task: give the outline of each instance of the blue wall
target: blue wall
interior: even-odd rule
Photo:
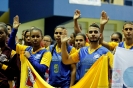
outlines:
[[[102,6],[91,6],[87,5],[71,4],[67,1],[69,0],[54,0],[54,15],[63,16],[73,16],[75,9],[79,9],[80,10],[82,15],[81,16],[81,17],[88,18],[99,18],[100,16],[101,11],[104,10],[106,11],[109,16],[111,20],[116,20],[129,21],[133,21],[133,6],[122,6],[110,4],[102,4]]]
[[[8,8],[8,2],[9,4],[8,0],[0,0],[0,12],[4,12],[8,11],[9,6]]]
[[[20,19],[20,21],[21,23],[34,20],[41,18],[45,18],[51,16],[52,16],[53,12],[53,0],[10,0],[9,4],[10,10],[10,19],[11,17],[10,22],[11,24],[13,20],[12,19],[15,15],[19,15]]]
[[[105,10],[109,16],[111,20],[116,20],[129,21],[133,21],[133,6],[121,6],[110,4],[102,4],[102,6],[93,6],[87,5],[71,4],[70,5],[69,0],[11,0],[9,1],[10,13],[10,21],[12,24],[12,19],[15,15],[19,15],[20,17],[20,21],[21,23],[38,19],[43,18],[45,18],[55,16],[73,17],[74,12],[77,8],[78,9],[81,11],[81,17],[86,18],[99,18],[102,10]],[[4,1],[6,0],[2,0]]]

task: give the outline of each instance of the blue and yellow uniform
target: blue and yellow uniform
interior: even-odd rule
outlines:
[[[117,46],[120,47],[128,49],[133,49],[133,44],[129,46],[126,45],[125,42],[115,43],[117,42],[111,42],[107,43],[109,44],[109,49],[113,51]]]
[[[84,47],[78,50],[78,51],[71,55],[70,56],[75,63],[80,62],[78,64],[78,68],[76,69],[78,69],[77,73],[79,78],[77,79],[80,80],[88,70],[89,68],[90,70],[90,67],[94,64],[97,59],[98,59],[104,54],[108,55],[111,59],[113,55],[109,51],[108,49],[100,45],[95,50],[91,52],[90,49],[90,47]],[[110,60],[110,62],[109,62],[112,68],[112,63],[114,62]]]
[[[62,63],[61,50],[62,49],[58,48],[57,44],[55,48],[53,51],[54,45],[51,45],[50,48],[51,53],[53,49],[52,58],[52,59],[49,71],[49,84],[56,87],[67,88],[69,88],[70,84],[71,72],[71,65],[65,65]],[[69,54],[71,54],[75,52],[75,48],[74,48],[71,46],[67,46],[67,50]]]
[[[15,38],[17,31],[18,30],[14,30],[13,28],[13,30],[10,37],[8,44],[9,47],[17,51],[15,52],[20,55],[21,67],[21,78],[20,82],[23,83],[27,82],[26,81],[26,79],[25,79],[27,76],[28,69],[26,59],[30,60],[29,61],[40,75],[44,77],[45,72],[46,70],[50,65],[50,64],[52,57],[51,52],[48,51],[44,48],[40,48],[37,50],[33,52],[31,47],[23,45],[17,44],[15,44]],[[32,55],[28,58],[25,57],[24,53],[25,51],[29,51],[31,54]],[[20,86],[20,88],[24,88],[22,87]],[[24,85],[26,84],[21,84]]]

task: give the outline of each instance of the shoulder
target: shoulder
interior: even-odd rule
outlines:
[[[105,54],[110,51],[106,48],[107,47],[101,46],[98,50],[103,53]]]

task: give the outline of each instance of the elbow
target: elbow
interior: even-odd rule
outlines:
[[[70,64],[68,63],[67,62],[67,61],[62,60],[63,64],[68,65]]]

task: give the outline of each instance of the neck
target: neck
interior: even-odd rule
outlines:
[[[61,47],[61,43],[57,43],[57,45],[60,49]]]
[[[126,46],[127,44],[129,46],[133,44],[133,39],[125,39]]]
[[[99,42],[90,42],[90,49],[95,49],[99,46]]]
[[[40,48],[42,47],[40,46],[34,46],[33,48],[33,52],[34,52]]]

